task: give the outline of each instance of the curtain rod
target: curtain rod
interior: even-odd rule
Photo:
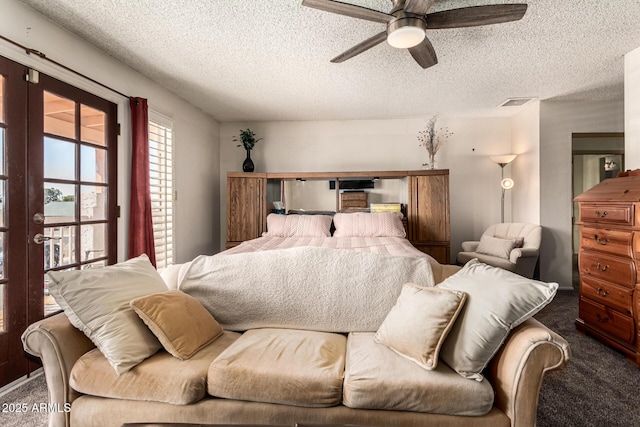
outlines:
[[[22,49],[29,55],[35,55],[42,59],[52,63],[59,67],[60,67],[91,82],[122,96],[129,99],[133,98],[98,81],[62,64],[54,60],[49,58],[43,53],[34,49],[27,47],[4,36],[0,35],[0,39],[1,39]]]

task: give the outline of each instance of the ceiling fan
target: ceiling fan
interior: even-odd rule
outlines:
[[[520,20],[527,10],[527,4],[504,4],[467,7],[430,13],[426,13],[437,0],[391,0],[393,4],[392,10],[388,13],[381,12],[376,10],[332,0],[303,0],[301,5],[321,10],[370,21],[383,23],[387,25],[386,30],[354,46],[331,60],[334,63],[339,63],[351,58],[373,47],[386,40],[392,46],[398,48],[407,48],[417,63],[425,69],[437,64],[437,58],[434,48],[425,33],[426,30],[477,26],[509,22]]]

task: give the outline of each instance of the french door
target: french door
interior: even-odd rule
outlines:
[[[27,325],[60,310],[48,293],[46,271],[97,268],[116,261],[116,222],[117,106],[112,103],[43,74],[32,74],[29,83],[25,79],[28,68],[0,57],[0,334],[0,387],[36,368],[23,353],[20,337]]]

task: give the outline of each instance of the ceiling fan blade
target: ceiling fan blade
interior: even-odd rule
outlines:
[[[354,46],[331,60],[332,63],[340,63],[357,55],[373,47],[386,40],[387,34],[388,32],[384,31]]]
[[[375,10],[336,1],[330,0],[303,0],[301,5],[321,10],[347,16],[365,20],[383,23],[388,23],[394,16]]]
[[[505,4],[501,5],[491,5],[467,7],[437,12],[426,15],[427,29],[437,29],[467,27],[494,24],[515,21],[521,19],[524,15],[527,9],[527,4]]]
[[[425,69],[437,64],[438,63],[437,56],[433,47],[429,39],[425,37],[425,39],[418,45],[414,47],[408,49],[410,53],[415,60],[421,67]]]
[[[432,7],[436,0],[406,0],[404,7],[405,12],[411,13],[419,15],[425,15],[430,8]]]

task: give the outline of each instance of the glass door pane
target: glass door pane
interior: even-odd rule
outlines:
[[[115,252],[110,252],[110,239],[115,239],[115,210],[108,203],[115,203],[115,188],[111,188],[109,182],[116,182],[115,177],[109,175],[115,171],[115,146],[116,108],[113,104],[77,90],[46,77],[40,81],[44,88],[41,98],[41,115],[43,125],[39,140],[33,139],[34,148],[37,144],[43,144],[39,154],[33,154],[32,164],[42,164],[41,173],[35,167],[29,175],[34,187],[42,185],[42,206],[35,200],[31,210],[45,213],[42,225],[33,225],[33,235],[42,234],[41,252],[39,256],[42,268],[37,280],[42,280],[42,273],[72,269],[95,268],[115,262]],[[44,287],[44,313],[49,314],[60,309],[48,294],[48,286],[46,278],[43,283]]]

